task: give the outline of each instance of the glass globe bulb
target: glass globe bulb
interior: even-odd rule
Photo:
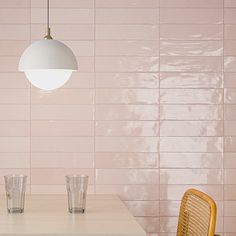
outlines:
[[[72,70],[52,69],[45,69],[43,70],[26,70],[24,71],[27,78],[35,87],[45,90],[52,90],[60,87],[64,85],[69,79],[73,71]]]

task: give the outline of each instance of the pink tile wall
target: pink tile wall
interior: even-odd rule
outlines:
[[[65,86],[57,91],[49,92],[41,91],[30,86],[23,74],[16,71],[20,55],[30,42],[43,37],[45,32],[45,1],[31,0],[2,0],[0,6],[0,99],[0,193],[4,192],[2,176],[7,173],[26,173],[29,177],[28,193],[65,193],[64,175],[71,173],[87,173],[90,177],[89,193],[117,193],[150,236],[170,236],[175,235],[180,200],[184,191],[191,186],[211,194],[217,202],[218,210],[217,232],[225,236],[234,236],[236,232],[236,138],[236,0],[230,0],[85,0],[51,0],[51,23],[53,37],[63,41],[72,48],[79,62],[79,69]]]

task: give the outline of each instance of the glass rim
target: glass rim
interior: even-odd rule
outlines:
[[[27,178],[27,175],[21,174],[7,174],[9,175],[4,175],[4,178]]]

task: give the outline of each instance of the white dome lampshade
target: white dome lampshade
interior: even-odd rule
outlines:
[[[30,82],[35,86],[41,89],[46,90],[52,90],[60,87],[64,85],[69,79],[73,71],[78,69],[77,61],[71,49],[61,42],[56,40],[50,39],[43,39],[37,41],[33,43],[25,50],[20,59],[19,66],[19,71],[23,71]]]

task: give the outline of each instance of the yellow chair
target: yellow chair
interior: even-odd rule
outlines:
[[[215,203],[213,199],[204,193],[194,189],[188,189],[185,193],[182,199],[180,209],[178,224],[177,232],[177,236],[214,236],[215,230],[216,220],[217,208]]]

